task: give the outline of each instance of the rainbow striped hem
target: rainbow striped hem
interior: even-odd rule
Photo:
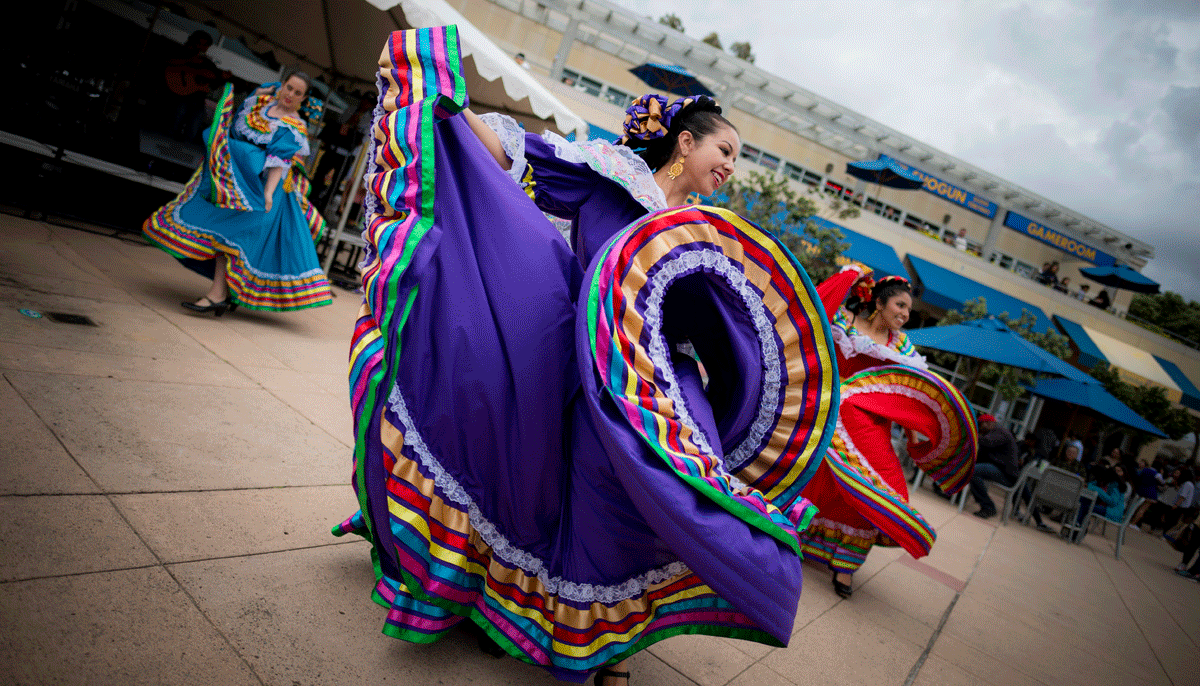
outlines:
[[[586,336],[600,383],[647,445],[687,482],[739,518],[773,536],[799,552],[792,522],[782,513],[799,500],[801,490],[814,475],[833,433],[838,397],[837,375],[828,321],[808,277],[785,247],[772,235],[731,212],[718,208],[691,206],[660,211],[641,219],[616,236],[599,256],[587,283]],[[763,374],[756,416],[741,443],[724,455],[717,454],[693,422],[679,393],[661,329],[661,303],[672,281],[703,270],[744,303],[758,336]]]

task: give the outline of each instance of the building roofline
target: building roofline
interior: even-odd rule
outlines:
[[[1154,256],[1155,247],[854,111],[707,44],[605,0],[487,0],[559,32],[565,32],[573,19],[579,22],[574,39],[634,64],[647,61],[672,63],[687,68],[714,91],[725,106],[732,107],[855,159],[882,153],[983,196],[1080,241],[1098,246],[1139,269]]]

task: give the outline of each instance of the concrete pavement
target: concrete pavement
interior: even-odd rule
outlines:
[[[328,529],[356,507],[348,483],[352,441],[345,380],[347,341],[360,297],[338,288],[333,306],[289,315],[240,311],[219,319],[185,313],[177,303],[203,293],[205,281],[133,235],[109,236],[0,215],[0,576],[0,682],[19,684],[552,684],[539,669],[479,653],[471,639],[456,634],[432,646],[413,646],[381,635],[384,612],[368,599],[372,576],[365,542],[331,538]],[[1113,528],[1076,546],[1022,525],[981,521],[920,490],[912,498],[940,534],[932,555],[918,561],[895,549],[875,549],[855,579],[855,596],[843,601],[832,592],[827,571],[809,565],[793,639],[787,649],[712,637],[676,637],[633,657],[634,684],[784,686],[795,684],[1198,684],[1200,585],[1172,574],[1178,556],[1159,540],[1131,531],[1120,561],[1113,559]],[[99,326],[79,326],[23,316],[19,309],[87,315]]]

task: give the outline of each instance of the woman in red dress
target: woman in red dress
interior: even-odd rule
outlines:
[[[821,510],[800,541],[806,559],[825,563],[832,569],[834,590],[843,598],[852,595],[852,577],[874,545],[902,546],[916,558],[928,553],[936,534],[909,504],[906,479],[890,441],[892,422],[900,424],[909,435],[909,451],[915,462],[947,492],[956,492],[967,484],[974,466],[977,431],[969,405],[955,388],[928,370],[924,357],[915,350],[903,330],[912,305],[912,288],[906,278],[888,275],[876,283],[859,266],[849,266],[816,288],[830,317],[842,384],[837,432],[824,463],[802,493]]]

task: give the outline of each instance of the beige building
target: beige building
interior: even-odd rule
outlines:
[[[742,136],[744,147],[738,170],[770,171],[787,176],[798,190],[812,190],[817,198],[843,197],[863,206],[862,217],[840,222],[852,247],[846,254],[882,271],[892,271],[866,257],[891,250],[924,290],[917,306],[924,318],[934,319],[974,297],[986,296],[992,314],[1030,309],[1043,328],[1055,327],[1069,336],[1084,367],[1105,358],[1131,383],[1163,385],[1170,397],[1200,414],[1200,349],[1137,325],[1125,316],[1132,294],[1108,289],[1113,305],[1108,312],[1089,305],[1073,293],[1086,284],[1094,297],[1103,287],[1080,276],[1079,268],[1123,264],[1139,270],[1154,256],[1154,247],[872,120],[702,42],[604,0],[449,0],[450,4],[510,55],[522,54],[534,74],[558,98],[591,125],[593,137],[615,137],[628,102],[651,89],[629,70],[646,62],[682,66],[713,92]],[[919,190],[881,189],[848,175],[847,162],[887,157],[921,175],[926,184]],[[1021,401],[1018,408],[1005,408],[985,390],[971,400],[979,407],[1011,413],[1013,428],[1022,433],[1036,423],[1041,400]],[[1058,278],[1069,278],[1068,292],[1058,292],[1029,278],[1048,262],[1059,262]],[[953,241],[965,229],[966,246]]]

